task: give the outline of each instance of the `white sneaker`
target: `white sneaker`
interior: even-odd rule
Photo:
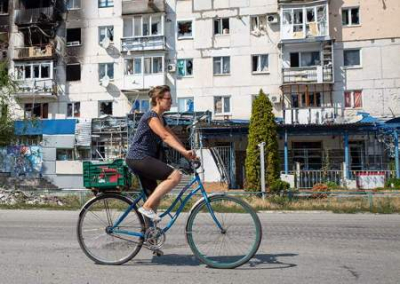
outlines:
[[[142,207],[141,206],[138,210],[141,214],[147,217],[152,220],[157,222],[161,220],[161,219],[157,213],[156,213],[151,209],[146,209]]]

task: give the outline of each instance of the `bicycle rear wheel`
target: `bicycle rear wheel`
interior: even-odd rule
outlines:
[[[254,256],[258,249],[261,242],[262,234],[262,229],[260,221],[256,213],[247,203],[240,199],[229,196],[220,195],[209,197],[210,206],[216,218],[222,226],[222,230],[218,226],[210,213],[205,200],[199,203],[192,211],[188,219],[186,227],[186,236],[190,247],[196,257],[201,261],[211,267],[218,268],[234,268],[244,264]]]
[[[79,216],[77,227],[77,233],[80,246],[86,255],[96,263],[114,265],[122,264],[133,258],[139,251],[143,243],[143,237],[132,236],[125,234],[117,234],[109,231],[111,228],[132,203],[130,199],[119,194],[105,194],[94,198],[85,204]],[[117,228],[118,230],[122,230],[134,232],[142,232],[144,235],[145,225],[142,217],[137,211],[135,207],[123,220]]]

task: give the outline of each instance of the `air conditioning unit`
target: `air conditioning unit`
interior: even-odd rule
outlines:
[[[279,95],[270,95],[269,97],[271,102],[275,104],[277,104],[281,102],[281,96]]]
[[[275,24],[279,23],[279,17],[277,13],[273,13],[275,14],[267,14],[267,22],[270,24]]]
[[[168,64],[167,69],[167,71],[171,73],[176,72],[176,64]]]

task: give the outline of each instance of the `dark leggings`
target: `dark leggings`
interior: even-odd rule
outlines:
[[[126,162],[130,169],[138,176],[142,186],[147,196],[151,194],[157,186],[157,180],[166,180],[171,174],[175,169],[169,166],[165,163],[159,160],[152,157],[147,156],[142,159],[126,159]]]

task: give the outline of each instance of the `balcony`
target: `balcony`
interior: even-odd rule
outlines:
[[[25,60],[46,59],[50,59],[54,57],[55,55],[55,48],[51,45],[46,45],[48,46],[40,47],[35,46],[29,47],[21,47],[15,48],[15,56],[14,60]]]
[[[26,25],[45,23],[47,24],[56,22],[57,19],[56,14],[56,10],[52,7],[42,7],[44,8],[39,8],[20,10],[15,10],[15,23],[17,26]]]
[[[300,6],[296,7],[291,6],[287,7],[283,4],[281,11],[281,41],[304,41],[311,40],[313,41],[318,39],[327,40],[329,39],[329,27],[328,4],[324,3],[317,5],[311,3],[311,5],[304,4]]]
[[[287,124],[325,124],[334,123],[336,116],[335,109],[332,107],[315,107],[311,108],[302,108],[284,109],[284,123]]]
[[[56,99],[57,97],[57,85],[55,80],[51,79],[39,79],[37,80],[28,80],[22,81],[18,83],[18,89],[14,94],[16,98],[22,99],[27,98],[25,99],[30,99],[33,97],[39,98],[39,97],[43,98],[47,98]]]
[[[164,85],[166,80],[165,78],[167,73],[163,72],[162,73],[152,74],[148,74],[142,75],[144,74],[132,75],[125,75],[124,78],[124,91],[126,92],[138,90],[147,90],[151,88],[152,87],[160,85]]]
[[[165,0],[123,0],[122,3],[122,15],[136,14],[155,13],[165,12]]]
[[[283,84],[304,83],[333,83],[333,79],[332,66],[317,66],[313,67],[309,67],[289,68],[283,68],[282,70]]]
[[[166,48],[166,43],[165,36],[163,35],[159,35],[155,36],[148,36],[134,37],[130,37],[122,38],[122,43],[121,50],[122,52],[133,51],[144,51],[161,50],[165,50]]]

